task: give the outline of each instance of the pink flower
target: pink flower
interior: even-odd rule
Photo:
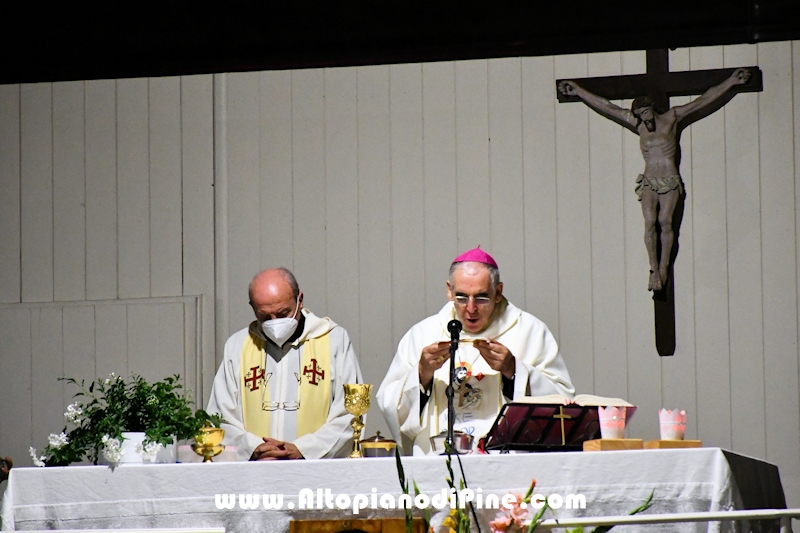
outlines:
[[[512,521],[510,516],[504,513],[500,513],[496,516],[495,520],[490,522],[490,528],[493,533],[501,532],[505,532],[510,525],[511,527]]]

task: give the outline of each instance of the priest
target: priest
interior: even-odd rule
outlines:
[[[236,446],[238,460],[311,459],[347,456],[352,442],[351,417],[345,410],[343,383],[362,383],[361,371],[347,331],[327,317],[322,319],[303,307],[303,295],[293,274],[285,268],[264,270],[253,278],[248,292],[256,320],[230,337],[225,344],[223,361],[215,377],[208,407],[208,412],[220,414],[226,421],[222,426],[225,431],[224,444]]]
[[[558,394],[572,398],[574,389],[554,337],[542,321],[516,307],[505,298],[497,264],[490,255],[478,247],[462,254],[453,261],[446,285],[449,302],[436,314],[416,324],[401,339],[395,356],[377,394],[377,401],[394,437],[415,455],[433,453],[430,438],[448,430],[446,390],[449,380],[450,363],[448,323],[457,318],[462,324],[461,341],[455,355],[454,403],[455,409],[454,428],[473,435],[473,446],[489,431],[503,404],[513,399],[528,395]]]

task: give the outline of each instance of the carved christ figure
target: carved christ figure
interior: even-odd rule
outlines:
[[[672,223],[674,211],[684,190],[678,167],[678,147],[680,130],[691,122],[688,117],[701,115],[700,111],[721,100],[732,87],[746,83],[751,75],[749,70],[740,67],[728,78],[720,84],[709,89],[699,97],[687,104],[673,107],[663,113],[657,111],[648,97],[638,97],[633,100],[630,110],[624,109],[568,80],[559,83],[558,90],[565,95],[578,97],[588,106],[601,115],[625,127],[640,136],[640,147],[645,163],[644,171],[637,179],[636,191],[640,200],[645,221],[644,238],[650,264],[649,291],[661,290],[666,284],[674,238]],[[657,251],[656,221],[660,224],[661,257],[659,262]]]

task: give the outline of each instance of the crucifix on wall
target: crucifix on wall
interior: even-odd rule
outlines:
[[[669,72],[668,49],[646,51],[647,74],[563,80],[556,80],[558,102],[582,102],[598,113],[639,135],[641,152],[645,161],[645,168],[636,181],[636,191],[639,196],[645,221],[645,240],[650,266],[648,290],[653,291],[656,345],[659,356],[674,355],[675,349],[674,279],[672,267],[678,251],[677,241],[685,196],[683,184],[679,172],[681,131],[692,123],[718,110],[739,92],[756,92],[762,90],[761,70],[755,67],[676,72]],[[669,108],[669,97],[702,95],[685,105]],[[634,98],[630,110],[614,105],[610,100]]]

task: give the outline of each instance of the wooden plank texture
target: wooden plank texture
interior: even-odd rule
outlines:
[[[424,285],[421,281],[425,274],[425,247],[420,237],[424,232],[424,180],[423,157],[422,72],[420,63],[390,67],[390,118],[391,158],[391,207],[392,299],[394,311],[392,318],[392,340],[395,345],[407,330],[425,315]],[[382,358],[384,370],[388,370],[389,358]]]
[[[522,124],[521,115],[522,93],[521,66],[518,58],[488,60],[488,123],[490,194],[489,202],[492,254],[499,266],[504,287],[504,295],[512,302],[524,307],[526,294],[525,282],[524,221],[522,157]]]
[[[293,270],[303,288],[305,305],[321,316],[328,315],[326,261],[327,254],[326,239],[326,206],[324,128],[324,71],[320,69],[310,69],[292,73],[292,194],[293,218],[276,222],[275,231],[291,232],[293,236]],[[287,222],[292,219],[291,228]]]
[[[20,268],[20,114],[20,85],[0,85],[0,188],[3,192],[0,196],[0,267],[0,302],[7,303],[20,302],[21,273]]]
[[[112,79],[85,82],[85,164],[86,210],[86,296],[87,300],[112,299],[118,295],[117,181],[116,96],[116,84]]]
[[[357,354],[360,354],[359,274],[359,230],[357,104],[357,69],[353,68],[325,69],[325,155],[326,201],[329,207],[326,211],[327,243],[326,257],[327,267],[327,299],[330,304],[331,316],[348,331]]]
[[[423,136],[424,198],[425,206],[424,213],[425,223],[424,236],[425,258],[425,314],[429,315],[438,311],[445,302],[447,272],[452,261],[460,252],[458,237],[458,220],[455,119],[455,64],[451,62],[424,64],[422,68]]]
[[[693,180],[690,200],[693,204],[693,248],[695,281],[694,292],[695,305],[698,396],[698,438],[708,445],[728,448],[731,444],[730,348],[728,336],[728,313],[727,232],[725,210],[726,183],[725,168],[724,113],[716,113],[692,125],[692,172]],[[690,49],[690,65],[693,70],[722,67],[722,47]]]
[[[150,240],[149,123],[148,80],[144,79],[117,80],[117,194],[118,238],[118,297],[123,298],[141,298],[150,296]]]
[[[150,295],[154,297],[165,296],[178,296],[182,294],[183,257],[182,252],[182,234],[181,117],[180,78],[175,77],[149,78],[149,137],[150,151],[149,166],[150,246]]]
[[[556,126],[555,111],[557,103],[553,86],[554,72],[554,59],[550,57],[544,58],[522,58],[522,102],[524,205],[524,228],[526,309],[545,322],[559,342],[559,287],[558,236],[557,215],[555,130]]]
[[[491,230],[491,195],[489,179],[489,139],[488,108],[488,69],[486,60],[461,61],[455,64],[455,118],[457,195],[458,207],[458,249],[459,253],[480,245],[488,252],[492,253]],[[475,223],[482,219],[484,223]]]
[[[20,111],[20,171],[21,179],[20,210],[21,262],[21,300],[27,302],[44,302],[53,300],[53,198],[52,155],[52,84],[27,84],[21,86]]]

